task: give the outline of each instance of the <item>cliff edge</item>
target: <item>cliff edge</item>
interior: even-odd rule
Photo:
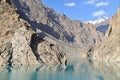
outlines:
[[[116,14],[112,17],[110,21],[110,25],[108,30],[106,34],[105,33],[106,40],[104,41],[94,49],[93,60],[95,63],[98,62],[102,62],[102,63],[106,62],[119,63],[120,63],[120,6]]]

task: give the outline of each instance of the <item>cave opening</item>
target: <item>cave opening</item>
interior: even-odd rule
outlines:
[[[38,44],[44,41],[39,35],[40,34],[34,33],[31,37],[30,48],[31,46],[32,52],[33,52],[35,56],[37,61],[41,63],[44,63],[40,57],[38,50],[37,52]]]

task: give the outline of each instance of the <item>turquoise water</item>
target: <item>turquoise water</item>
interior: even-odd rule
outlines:
[[[110,66],[112,67],[106,66],[100,66],[99,64],[99,67],[95,67],[91,65],[87,64],[78,64],[76,65],[68,65],[67,67],[57,66],[47,66],[49,65],[41,66],[26,66],[18,67],[20,66],[12,67],[0,67],[0,80],[120,80],[120,68],[117,66]]]

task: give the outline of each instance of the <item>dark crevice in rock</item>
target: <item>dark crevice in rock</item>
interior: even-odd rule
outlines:
[[[24,22],[26,23],[24,23],[26,30],[30,30],[31,28],[30,24],[29,26],[28,23]]]
[[[112,31],[112,27],[111,26],[108,34],[109,37]]]
[[[11,5],[12,4],[11,0],[6,0],[7,3]]]
[[[12,1],[10,0],[0,0],[0,4],[2,1],[11,5],[12,5]]]
[[[51,48],[55,45],[54,44],[50,44],[50,48],[53,49]]]
[[[96,39],[93,39],[94,44],[96,44]]]
[[[94,47],[92,47],[88,50],[87,54],[87,58],[90,63],[93,63],[92,56],[93,58]]]
[[[65,54],[64,56],[64,52],[61,52],[57,54],[57,57],[61,65],[63,62],[61,61],[62,59],[63,57],[64,59]],[[65,66],[67,63],[67,59],[65,62]]]
[[[42,38],[41,39],[37,33],[33,34],[31,37],[31,41],[30,46],[36,58],[40,63],[44,63],[42,59],[41,59],[38,51],[37,50],[38,44],[44,41]]]
[[[8,48],[8,55],[6,55],[10,57],[8,57],[8,61],[6,62],[8,62],[8,66],[12,65],[12,59],[13,55],[12,54],[13,52],[12,43],[10,43],[7,48]]]

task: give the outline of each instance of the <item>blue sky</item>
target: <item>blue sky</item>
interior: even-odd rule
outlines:
[[[95,20],[99,17],[103,17],[105,16],[109,17],[113,16],[116,12],[118,8],[118,7],[120,4],[120,0],[42,0],[43,3],[47,6],[54,9],[57,12],[61,14],[65,14],[67,16],[72,19],[75,19],[84,21]]]

